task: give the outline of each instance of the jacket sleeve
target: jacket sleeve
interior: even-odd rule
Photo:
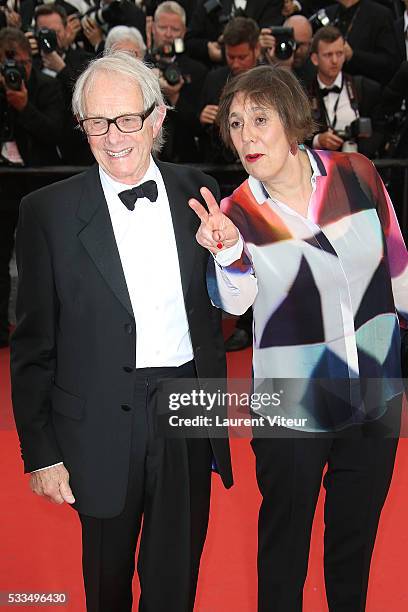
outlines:
[[[56,361],[55,331],[57,322],[57,298],[54,284],[52,264],[45,234],[39,222],[33,206],[34,202],[28,197],[22,202],[18,227],[16,248],[19,279],[16,311],[17,325],[11,340],[11,371],[13,408],[26,473],[62,461],[62,456],[56,440],[51,418],[51,391],[53,386]]]
[[[47,84],[42,86],[41,94],[34,104],[29,100],[25,109],[20,112],[16,113],[16,122],[33,137],[39,142],[51,145],[58,144],[61,138],[62,131],[62,127],[64,120],[64,102],[61,87],[59,82],[55,80],[50,80]]]
[[[394,208],[388,193],[378,173],[374,169],[376,181],[377,207],[378,212],[381,222],[387,246],[387,251],[395,305],[401,321],[404,327],[408,327],[408,254]]]
[[[214,305],[232,314],[241,315],[254,303],[258,289],[257,281],[249,252],[241,236],[238,244],[221,252],[214,258],[210,258],[208,270],[207,281],[210,296]],[[230,213],[230,201],[227,197],[221,204],[221,209],[235,222],[234,215]]]

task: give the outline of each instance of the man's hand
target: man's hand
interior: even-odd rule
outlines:
[[[95,22],[88,17],[84,17],[82,20],[82,26],[84,34],[93,47],[96,49],[99,44],[103,41],[104,37],[103,33],[101,29]]]
[[[271,28],[262,28],[259,36],[258,41],[260,45],[263,50],[268,50],[270,55],[274,55],[276,43],[275,35],[274,37],[271,33]]]
[[[178,83],[174,85],[170,85],[160,74],[159,79],[160,87],[162,92],[172,106],[176,105],[180,95],[180,92],[184,84],[183,78],[182,77]]]
[[[39,53],[39,49],[37,40],[35,36],[32,32],[29,31],[24,33],[30,44],[31,50],[33,56],[38,54]]]
[[[69,474],[63,464],[60,464],[35,472],[30,475],[30,487],[32,491],[38,495],[46,498],[50,501],[57,504],[61,504],[65,502],[71,504],[76,502],[69,485]]]
[[[51,70],[55,71],[57,73],[61,72],[66,66],[65,62],[62,58],[55,50],[50,53],[41,52],[42,62],[44,67]]]
[[[222,61],[222,50],[220,44],[216,41],[209,41],[207,44],[208,53],[209,57],[212,62],[218,63]]]
[[[239,236],[238,230],[230,219],[222,213],[213,195],[209,189],[203,187],[199,190],[207,205],[208,212],[197,199],[189,199],[189,205],[195,212],[200,219],[201,223],[196,235],[197,242],[202,246],[215,254],[224,248],[228,248],[233,246],[238,242]]]
[[[341,148],[344,142],[342,138],[341,138],[336,134],[329,130],[319,134],[318,137],[318,144],[322,149],[331,150],[335,151]]]
[[[218,105],[206,105],[201,112],[200,117],[199,119],[202,124],[210,125],[214,124],[218,111]]]
[[[75,40],[77,35],[81,30],[81,25],[80,20],[77,14],[72,14],[67,17],[67,22],[65,32],[64,49],[68,49]]]
[[[344,48],[345,52],[345,61],[350,61],[354,53],[352,48],[348,42],[345,42]]]
[[[7,26],[9,27],[13,27],[19,29],[20,29],[22,21],[21,16],[19,13],[7,7],[5,7],[4,11],[5,13]]]
[[[18,111],[23,111],[27,105],[28,101],[28,91],[23,80],[21,87],[21,89],[16,91],[11,89],[6,88],[6,96],[8,104]]]

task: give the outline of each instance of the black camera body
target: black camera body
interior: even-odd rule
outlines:
[[[372,136],[372,125],[371,118],[365,117],[358,117],[348,125],[342,131],[336,130],[336,134],[345,140],[350,141],[356,141],[361,138],[368,138]]]
[[[290,58],[293,54],[296,48],[296,43],[294,37],[294,32],[293,28],[289,27],[277,26],[270,26],[269,28],[276,41],[275,46],[275,57],[280,60],[286,60]]]
[[[312,27],[314,33],[322,27],[328,26],[333,24],[327,14],[325,9],[320,9],[309,18],[309,21]]]
[[[226,14],[220,0],[208,0],[204,3],[203,7],[207,15],[216,17],[219,24],[225,24],[229,21],[230,15]]]
[[[17,91],[21,90],[22,83],[26,78],[26,73],[24,67],[15,60],[13,59],[6,59],[3,64],[0,65],[0,73],[3,77],[7,88],[12,90]]]
[[[182,71],[174,58],[179,54],[184,52],[184,40],[178,37],[171,45],[164,45],[153,50],[152,55],[154,59],[155,66],[160,69],[162,75],[169,85],[172,86],[177,85],[182,80]]]
[[[123,0],[113,0],[111,3],[101,8],[96,8],[94,7],[87,11],[84,17],[88,17],[98,25],[102,28],[105,26],[112,26],[117,25],[124,23],[123,16]]]
[[[55,31],[51,29],[45,28],[37,29],[36,36],[38,42],[39,50],[47,54],[51,53],[57,50],[58,46],[57,36]]]

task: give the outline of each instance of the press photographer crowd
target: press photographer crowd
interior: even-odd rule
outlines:
[[[61,0],[53,3],[36,0],[0,0],[0,167],[88,166],[94,162],[86,138],[71,110],[71,98],[75,81],[92,59],[117,50],[124,50],[147,62],[157,74],[168,108],[165,124],[166,142],[159,155],[160,160],[185,163],[238,164],[237,157],[221,143],[216,120],[221,91],[231,77],[262,64],[284,66],[296,75],[310,98],[317,130],[307,144],[310,148],[360,152],[372,159],[408,158],[408,139],[406,95],[408,91],[407,33],[408,25],[408,0],[340,0],[328,6],[326,0],[187,0],[158,2],[154,0]],[[8,306],[10,286],[9,267],[20,200],[31,188],[29,177],[22,171],[21,180],[0,181],[0,346],[7,346],[9,339]],[[384,176],[401,218],[402,174],[391,170]]]

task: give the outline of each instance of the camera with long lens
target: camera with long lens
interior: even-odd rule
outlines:
[[[275,39],[275,50],[274,54],[276,59],[281,60],[286,60],[290,58],[293,54],[296,48],[296,43],[294,37],[294,32],[293,28],[289,27],[275,26],[270,26],[269,28],[271,32]]]
[[[88,18],[102,28],[107,25],[112,27],[113,26],[123,24],[125,23],[123,16],[123,6],[126,0],[113,0],[111,3],[101,8],[92,8],[86,13],[82,19]]]
[[[7,88],[12,90],[17,91],[21,90],[23,80],[26,78],[26,75],[24,67],[14,59],[6,59],[0,66],[0,74],[3,76],[5,84]]]
[[[309,18],[309,21],[312,27],[314,33],[321,28],[329,25],[333,25],[330,19],[327,14],[325,9],[320,9]]]
[[[58,46],[57,36],[55,31],[51,29],[45,28],[37,29],[36,36],[38,43],[39,50],[47,54],[51,53],[57,50]]]
[[[336,130],[336,134],[340,136],[343,140],[356,140],[362,138],[368,138],[372,136],[372,125],[371,118],[367,117],[359,117],[352,121],[349,125],[345,126],[344,130]]]
[[[342,130],[336,130],[336,134],[341,137],[344,141],[342,148],[342,152],[358,152],[358,140],[361,139],[369,138],[373,135],[371,118],[365,117],[358,117]]]
[[[230,15],[225,12],[220,0],[208,0],[204,3],[203,7],[207,15],[212,16],[210,17],[215,17],[219,24],[225,24],[230,20]]]
[[[160,70],[163,77],[170,86],[178,85],[182,78],[182,72],[176,60],[177,55],[184,52],[184,41],[180,38],[176,38],[172,44],[167,44],[152,50],[152,58],[153,56],[155,66]]]
[[[3,64],[0,64],[0,73],[3,77],[5,86],[1,85],[0,88],[0,145],[5,142],[12,141],[14,138],[14,114],[7,101],[6,88],[17,91],[21,89],[22,82],[25,77],[25,71],[24,67],[20,65],[12,59],[6,59]],[[8,161],[0,155],[0,164],[8,163]]]

